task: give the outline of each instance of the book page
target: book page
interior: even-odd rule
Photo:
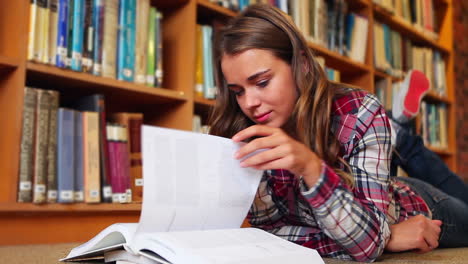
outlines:
[[[293,243],[262,230],[254,228],[237,228],[233,229],[194,231],[181,231],[157,233],[150,233],[142,235],[135,245],[138,249],[149,249],[154,251],[169,261],[174,264],[185,263],[208,263],[231,264],[237,263],[242,264],[250,263],[254,264],[313,263],[324,263],[317,251]]]
[[[198,230],[232,228],[240,227],[252,203],[263,171],[240,167],[240,162],[234,158],[234,153],[241,146],[229,139],[204,134],[147,126],[143,126],[142,133],[143,176],[144,180],[143,204],[137,233],[148,232],[162,232],[182,230]]]

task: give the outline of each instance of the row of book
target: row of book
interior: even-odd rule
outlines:
[[[61,68],[68,68],[76,71],[85,72],[100,76],[144,84],[151,86],[161,86],[163,81],[162,52],[162,13],[150,5],[150,0],[31,0],[30,11],[28,50],[27,59],[34,61],[54,65]]]
[[[421,120],[421,136],[425,144],[426,145],[430,146],[444,149],[448,148],[448,139],[447,135],[448,116],[447,107],[444,103],[436,104],[423,101],[421,105],[421,110],[420,114]]]
[[[441,148],[448,148],[447,128],[448,122],[447,117],[447,106],[442,103],[437,104],[423,101],[421,105],[420,116],[421,123],[420,134],[425,144],[429,146]],[[377,97],[387,110],[392,109],[392,105],[395,100],[397,100],[396,96],[401,86],[402,82],[397,82],[391,83],[391,81],[385,78],[381,78],[376,81],[375,86],[375,92]]]
[[[383,8],[398,18],[403,22],[411,25],[418,30],[424,33],[428,36],[434,39],[438,38],[438,23],[435,11],[435,7],[434,0],[373,0],[374,3]]]
[[[288,9],[290,0],[210,0],[210,1],[226,8],[230,9],[234,11],[240,11],[244,9],[249,5],[259,3],[264,3],[273,5],[279,8],[285,12],[286,13],[288,13]]]
[[[328,79],[335,82],[341,82],[341,75],[340,71],[337,70],[326,66],[325,58],[321,56],[316,56],[315,58],[321,67],[323,68]]]
[[[415,46],[410,40],[401,36],[401,34],[393,30],[385,24],[374,22],[374,58],[375,68],[396,77],[402,78],[405,73],[412,69],[423,71],[430,81],[430,89],[436,93],[442,95],[446,95],[447,91],[445,68],[445,62],[440,52],[436,50],[426,47]]]
[[[60,107],[59,100],[60,94],[56,91],[26,87],[24,94],[24,106],[23,113],[18,190],[18,202],[49,203],[61,203],[84,202],[88,203],[111,202],[118,203],[141,202],[142,194],[141,128],[143,117],[142,113],[115,113],[110,116],[111,123],[106,121],[103,96],[99,94],[83,97],[64,107]]]

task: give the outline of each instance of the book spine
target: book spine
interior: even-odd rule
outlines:
[[[136,29],[135,60],[135,82],[143,85],[146,81],[147,52],[148,38],[148,26],[149,18],[150,4],[149,0],[138,0],[137,3]]]
[[[48,161],[47,170],[47,203],[53,203],[57,202],[57,172],[56,168],[57,164],[57,112],[59,104],[59,93],[56,91],[48,91],[50,95],[51,99],[50,104],[49,127],[49,140],[47,156],[47,163]]]
[[[68,38],[67,43],[67,55],[65,60],[65,64],[67,68],[70,68],[71,66],[72,55],[73,43],[74,34],[73,31],[74,26],[75,6],[75,1],[77,0],[69,0],[68,20],[67,25],[68,26],[67,33]]]
[[[83,150],[84,154],[84,176],[85,202],[90,203],[98,203],[101,201],[100,196],[100,173],[99,150],[99,113],[95,112],[83,112],[83,142],[84,146]]]
[[[93,65],[93,74],[99,76],[102,74],[102,51],[104,27],[104,0],[95,0],[93,7],[93,18],[94,36],[93,59],[94,64]]]
[[[82,65],[83,43],[84,21],[84,0],[74,0],[74,8],[73,23],[72,46],[71,65],[71,69],[77,71],[82,71]]]
[[[119,177],[118,170],[119,170],[118,166],[119,166],[117,157],[117,153],[118,149],[117,142],[115,134],[116,134],[115,126],[109,123],[106,128],[107,130],[107,146],[108,148],[110,168],[109,173],[111,179],[110,182],[112,186],[112,203],[118,203],[120,194],[119,191]]]
[[[129,132],[128,143],[130,151],[130,182],[132,193],[132,202],[142,202],[143,196],[143,185],[142,164],[141,141],[141,130],[143,122],[143,118],[141,114],[141,116],[136,116],[130,117],[128,130]]]
[[[83,56],[82,60],[83,72],[92,73],[93,67],[93,60],[94,38],[94,29],[95,31],[93,20],[94,16],[93,11],[93,0],[85,0],[84,5],[84,22],[83,27],[84,25],[83,48]]]
[[[157,11],[156,14],[156,26],[155,24],[156,36],[155,42],[156,48],[155,52],[156,58],[155,73],[155,86],[157,87],[161,87],[163,82],[163,73],[164,75],[163,66],[163,54],[162,23],[163,16],[161,12]]]
[[[46,202],[47,167],[47,163],[48,137],[49,115],[50,96],[47,91],[38,89],[38,95],[36,111],[36,122],[34,154],[34,163],[33,186],[33,203],[42,203]]]
[[[103,39],[102,56],[102,76],[116,79],[116,57],[117,45],[118,21],[119,1],[110,0],[106,0],[105,3],[104,29]]]
[[[28,60],[32,60],[34,59],[35,47],[35,42],[36,36],[38,33],[36,30],[36,25],[38,21],[38,0],[32,0],[30,1],[29,10],[29,21],[28,42],[28,47],[27,58]]]
[[[24,92],[23,117],[22,118],[22,130],[20,150],[19,184],[18,189],[18,202],[32,202],[32,191],[33,163],[33,154],[35,122],[35,112],[37,104],[37,91],[32,88],[25,87]]]
[[[47,62],[52,65],[56,64],[57,39],[58,31],[58,0],[50,0],[49,26],[48,50],[48,60]]]
[[[118,48],[118,79],[132,82],[134,79],[135,53],[135,26],[136,4],[136,0],[121,0],[119,23]]]
[[[58,202],[63,203],[69,203],[74,201],[74,164],[75,160],[74,149],[74,122],[75,111],[63,108],[59,108],[57,118],[57,174],[58,196]]]
[[[84,202],[84,143],[83,134],[84,124],[83,126],[84,121],[84,117],[83,112],[77,111],[76,110],[74,118],[74,156],[75,160],[74,167],[74,176],[73,180],[74,184],[74,202]]]
[[[50,22],[50,0],[44,0],[44,6],[42,10],[42,14],[41,33],[42,31],[41,38],[41,52],[39,61],[43,63],[49,63],[49,38],[51,34],[49,30]]]
[[[68,37],[68,22],[69,0],[59,0],[58,11],[58,24],[57,39],[56,64],[54,64],[58,67],[65,68],[66,66],[66,60],[68,52],[67,50],[68,44],[67,45]]]
[[[203,76],[203,41],[202,26],[198,24],[196,26],[196,55],[195,76],[195,93],[197,97],[203,97],[203,81],[204,83]]]
[[[128,142],[128,131],[127,127],[123,126],[118,126],[119,136],[119,162],[121,165],[121,173],[125,195],[120,202],[127,203],[132,202],[132,196],[130,168],[130,157],[128,149],[129,149]]]
[[[155,80],[154,76],[155,70],[155,62],[156,58],[155,55],[155,51],[156,43],[155,45],[156,33],[156,28],[155,30],[156,22],[156,8],[152,7],[150,8],[149,19],[148,42],[147,57],[146,80],[146,85],[150,86],[154,86],[154,82]]]

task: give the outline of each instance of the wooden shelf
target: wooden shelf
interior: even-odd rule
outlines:
[[[444,156],[448,156],[453,155],[453,151],[452,151],[445,149],[437,147],[431,146],[430,145],[425,147],[429,148],[428,149],[439,155]]]
[[[239,13],[213,3],[207,0],[197,0],[197,2],[198,14],[205,17],[206,16],[221,18],[227,19],[235,16]]]
[[[446,96],[443,96],[435,92],[430,90],[426,95],[425,98],[431,100],[429,101],[443,102],[441,103],[452,104],[453,102],[454,101],[450,99]]]
[[[113,95],[126,96],[125,98],[130,100],[134,98],[139,100],[143,103],[161,103],[182,102],[187,101],[187,95],[181,91],[171,90],[162,88],[150,87],[143,85],[96,76],[86,73],[77,72],[48,65],[31,62],[27,62],[27,80],[32,80],[35,85],[45,85],[45,87],[60,87],[57,89],[67,89],[68,91],[73,88],[94,91],[94,90]]]
[[[10,70],[14,69],[18,67],[20,63],[18,59],[15,59],[7,56],[1,55],[0,56],[0,70]]]
[[[435,40],[422,31],[417,29],[409,22],[400,17],[393,14],[387,10],[377,5],[373,4],[373,9],[376,20],[389,26],[393,29],[401,33],[401,34],[417,43],[421,43],[432,47],[446,54],[450,52],[447,48],[441,45]]]
[[[0,214],[21,213],[57,213],[61,212],[66,213],[99,213],[103,212],[107,213],[112,212],[141,212],[141,203],[119,204],[106,203],[92,204],[79,203],[73,204],[61,204],[57,203],[51,204],[43,204],[21,203],[0,203]]]
[[[370,72],[370,67],[362,63],[356,62],[351,59],[336,52],[330,50],[320,45],[311,42],[307,42],[310,48],[315,51],[316,55],[323,56],[326,62],[326,66],[338,70],[342,74],[355,73],[359,73]]]
[[[202,97],[196,96],[195,95],[194,102],[197,104],[204,105],[210,107],[214,106],[215,104],[215,100],[213,99],[206,99]]]
[[[375,76],[377,76],[381,78],[386,78],[391,79],[392,82],[396,82],[401,81],[404,79],[399,77],[393,76],[391,75],[376,69],[374,71]]]

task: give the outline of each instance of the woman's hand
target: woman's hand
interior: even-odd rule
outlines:
[[[397,252],[409,250],[414,250],[419,253],[425,253],[437,248],[439,244],[438,242],[441,230],[442,221],[438,220],[432,220],[422,215],[418,215],[397,224],[390,226],[391,232],[391,237],[385,249],[392,252]]]
[[[309,187],[313,186],[318,179],[321,171],[321,162],[315,153],[311,151],[308,147],[292,138],[279,128],[274,128],[262,125],[254,125],[243,130],[234,135],[232,139],[236,142],[240,142],[252,137],[260,137],[253,140],[239,149],[235,156],[236,159],[241,159],[249,154],[261,149],[268,149],[264,151],[247,158],[241,162],[241,167],[250,167],[261,170],[278,169],[286,169],[298,176],[301,174],[305,182]]]

